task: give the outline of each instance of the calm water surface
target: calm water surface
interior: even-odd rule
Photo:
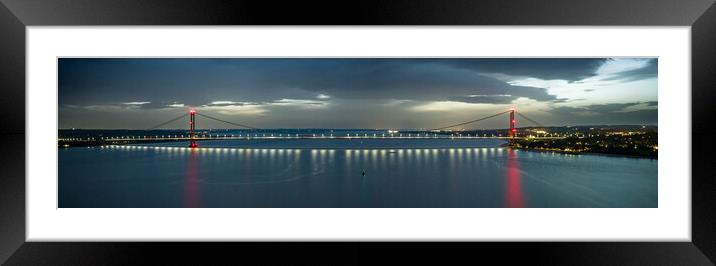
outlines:
[[[505,142],[500,140],[297,140],[200,141],[201,149],[187,149],[188,143],[168,143],[127,146],[111,146],[84,148],[63,148],[59,150],[59,207],[364,207],[657,207],[657,160],[595,155],[569,155],[547,152],[533,152],[500,147]]]

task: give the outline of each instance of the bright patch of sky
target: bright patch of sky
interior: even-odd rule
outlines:
[[[524,86],[546,88],[549,94],[555,95],[559,98],[566,99],[566,102],[571,103],[578,101],[577,105],[606,104],[604,103],[626,102],[657,101],[657,76],[635,80],[621,80],[617,78],[620,74],[641,69],[647,67],[651,59],[624,59],[620,58],[606,61],[595,72],[595,76],[572,82],[558,79],[548,80],[530,77],[516,77],[512,79],[503,75],[501,78],[506,80],[509,84],[517,86]]]
[[[150,102],[126,102],[122,104],[126,105],[142,105],[152,103]]]
[[[614,58],[607,61],[598,68],[595,73],[599,76],[606,75],[610,75],[623,72],[639,69],[647,66],[652,59],[648,58]]]

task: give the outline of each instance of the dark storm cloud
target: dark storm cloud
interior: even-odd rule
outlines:
[[[604,123],[613,124],[617,124],[621,123],[626,124],[634,123],[635,121],[639,121],[643,124],[656,124],[658,121],[658,104],[655,100],[648,102],[640,102],[622,103],[602,104],[590,105],[578,107],[563,106],[553,108],[550,112],[556,119],[563,119],[572,123],[583,124],[599,124]]]
[[[551,102],[555,103],[564,101],[564,99],[559,99],[554,95],[548,94],[545,89],[532,87],[520,86],[507,86],[500,90],[490,91],[494,94],[480,95],[452,96],[447,98],[447,100],[460,102],[471,103],[503,104],[508,104],[517,99],[523,97],[543,102]],[[504,93],[506,94],[499,94]]]
[[[449,100],[453,101],[469,103],[480,103],[503,104],[509,104],[518,97],[507,95],[472,95],[470,96],[460,96],[450,97]]]
[[[502,81],[483,75],[479,71],[501,71],[511,75],[523,74],[529,65],[519,64],[517,60],[508,59],[507,65],[516,65],[515,72],[509,72],[509,67],[500,67],[492,58],[485,64],[475,63],[483,59],[324,59],[263,59],[60,59],[60,104],[111,104],[120,101],[147,101],[153,103],[144,107],[160,107],[172,103],[181,103],[198,106],[214,101],[269,102],[284,99],[315,99],[318,93],[328,95],[333,98],[359,99],[436,100],[460,99],[469,95],[511,95],[515,98],[524,97],[540,101],[551,101],[557,99],[543,88],[512,86]],[[560,69],[565,64],[547,63]]]
[[[628,116],[632,113],[652,114],[655,121],[656,119],[658,102],[652,101],[650,102],[643,102],[621,103],[599,104],[590,105],[577,107],[563,106],[553,108],[551,112],[557,113],[561,113],[573,115],[573,114],[600,115]]]
[[[641,102],[621,103],[599,104],[591,105],[576,107],[564,106],[552,108],[555,112],[567,112],[571,113],[580,112],[590,112],[601,113],[603,114],[608,113],[621,112],[625,110],[629,107],[636,107],[642,105],[651,107],[655,107],[659,104],[655,101],[648,102]]]
[[[559,79],[570,81],[575,81],[594,76],[597,68],[603,64],[606,59],[602,58],[533,58],[529,59],[521,58],[486,58],[478,60],[468,60],[452,61],[448,63],[458,67],[485,73],[497,73],[514,76],[525,76],[548,80]]]
[[[346,64],[336,67],[330,62],[319,63],[312,68],[285,72],[296,76],[285,75],[286,80],[303,90],[330,95],[337,98],[350,99],[387,99],[428,101],[456,99],[470,95],[500,95],[509,94],[515,97],[525,97],[540,101],[550,101],[557,97],[548,94],[544,88],[514,86],[471,70],[459,69],[440,62],[418,60],[414,62],[387,60],[355,60],[354,64]]]
[[[325,66],[331,69],[335,66],[343,67],[348,62],[362,67],[373,65],[378,67],[382,64],[406,63],[413,64],[439,64],[481,73],[498,73],[513,76],[524,76],[542,79],[561,79],[571,81],[575,81],[594,76],[597,69],[609,59],[605,58],[370,58],[362,59],[358,58],[348,59],[319,59],[313,58],[308,65],[315,67]],[[235,65],[237,61],[221,59],[206,59],[217,64]],[[299,60],[294,62],[305,66],[307,60]],[[284,62],[291,61],[291,59],[276,59]],[[260,66],[262,62],[255,62],[254,66]]]

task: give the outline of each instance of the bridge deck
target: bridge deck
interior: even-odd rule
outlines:
[[[284,140],[307,139],[323,139],[327,140],[332,139],[341,139],[345,140],[358,139],[370,139],[393,140],[420,139],[562,139],[566,137],[505,137],[497,136],[493,137],[469,136],[455,136],[451,137],[441,136],[436,137],[432,136],[391,137],[375,136],[353,136],[349,137],[343,136],[318,136],[314,137],[310,136],[301,136],[297,137],[291,136],[287,137],[283,136],[244,136],[240,137],[236,136],[232,137],[228,136],[229,137],[218,136],[220,137],[195,137],[193,139],[198,141],[203,140]],[[59,139],[60,142],[65,141],[104,141],[108,142],[125,141],[189,141],[193,138],[187,137],[121,137],[117,138],[103,138],[99,139],[93,138],[78,139],[74,138],[67,138]]]

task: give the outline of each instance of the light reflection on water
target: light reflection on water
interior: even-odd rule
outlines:
[[[521,179],[519,165],[519,161],[518,161],[514,150],[510,149],[508,152],[507,160],[506,187],[506,207],[513,208],[518,208],[525,207],[524,196],[522,190]]]
[[[323,149],[247,147],[223,147],[194,149],[175,146],[106,146],[89,149],[60,149],[59,154],[60,207],[518,207],[657,207],[657,160],[587,155],[572,155],[523,151],[497,147],[446,148],[328,148]]]
[[[197,163],[196,153],[195,149],[190,151],[189,159],[187,161],[186,178],[185,189],[186,187],[184,198],[185,199],[184,206],[185,207],[193,208],[200,207],[200,190],[199,175]],[[174,151],[174,149],[171,150]]]

